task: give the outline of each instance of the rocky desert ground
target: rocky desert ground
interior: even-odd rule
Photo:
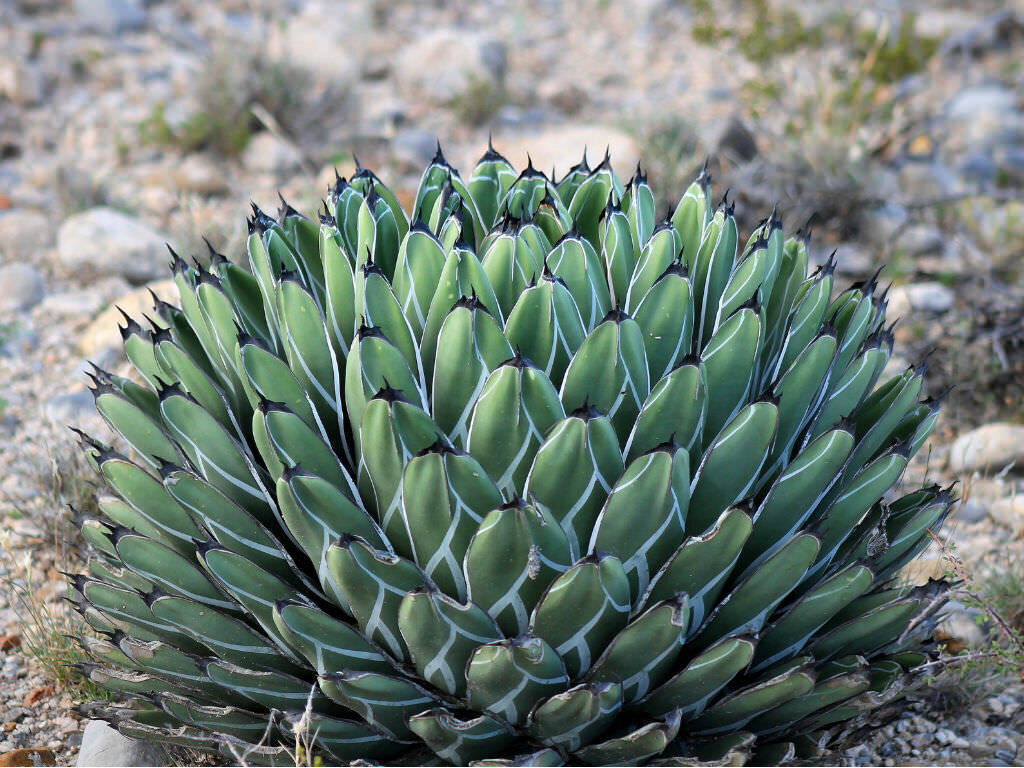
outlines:
[[[667,210],[707,157],[719,195],[729,186],[746,231],[777,202],[789,232],[811,220],[813,258],[821,263],[836,249],[840,288],[886,265],[891,317],[899,317],[892,371],[927,358],[929,390],[945,397],[942,420],[905,481],[958,482],[962,500],[935,546],[905,575],[915,581],[953,571],[964,583],[944,628],[948,648],[969,658],[879,718],[824,762],[847,765],[1024,765],[1024,695],[1020,633],[1024,626],[1024,5],[1020,0],[823,0],[630,0],[429,1],[387,0],[0,0],[0,532],[0,765],[76,764],[85,724],[71,708],[91,694],[67,667],[80,658],[67,635],[81,630],[63,599],[63,571],[75,569],[83,556],[67,510],[95,504],[95,477],[76,449],[68,424],[104,436],[86,387],[89,362],[124,373],[118,307],[137,317],[151,308],[150,293],[173,300],[165,241],[184,254],[205,253],[204,236],[221,252],[240,257],[248,202],[275,209],[279,195],[311,215],[334,172],[351,173],[356,155],[409,202],[439,140],[453,165],[468,171],[489,141],[514,162],[565,172],[585,145],[595,158],[609,148],[613,164],[627,179],[639,160]],[[125,745],[89,744],[109,760],[189,760],[189,756],[115,752]]]

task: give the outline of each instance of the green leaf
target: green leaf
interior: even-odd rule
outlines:
[[[548,378],[528,361],[520,357],[514,357],[504,362],[489,375],[473,408],[467,444],[468,451],[482,466],[500,489],[510,494],[522,489],[533,459],[551,426],[565,416],[558,394]]]
[[[596,521],[589,548],[589,553],[605,552],[618,558],[628,579],[634,604],[647,587],[653,574],[664,564],[683,540],[689,497],[689,462],[687,452],[670,444],[655,449],[635,459],[616,483]],[[637,510],[644,510],[643,517],[637,516]]]
[[[469,192],[475,203],[485,230],[490,228],[496,220],[499,204],[516,179],[516,172],[510,163],[489,144],[488,149],[476,164],[468,183]]]
[[[526,728],[528,734],[534,739],[546,745],[572,752],[593,740],[611,725],[622,706],[622,684],[615,683],[581,683],[549,698],[535,707],[529,715]]]
[[[685,594],[681,593],[673,598],[655,604],[635,619],[615,637],[587,675],[587,680],[594,682],[621,682],[624,702],[630,703],[646,695],[650,689],[660,683],[678,660],[689,624],[690,614]]]
[[[651,381],[658,381],[669,374],[691,351],[693,324],[694,320],[691,283],[677,260],[661,275],[637,306],[634,318],[642,330]]]
[[[429,309],[445,263],[445,255],[440,241],[418,220],[412,226],[402,243],[399,253],[392,288],[415,338],[419,338],[423,331]]]
[[[707,414],[703,431],[703,444],[706,449],[747,399],[751,392],[753,371],[763,326],[756,312],[750,308],[743,308],[735,313],[722,324],[708,342],[701,353],[700,366],[707,389]]]
[[[275,603],[273,615],[275,625],[280,633],[287,638],[290,645],[298,650],[320,676],[345,670],[376,672],[383,674],[391,673],[394,669],[386,656],[366,639],[356,628],[344,621],[329,615],[316,607],[293,601],[286,600]]]
[[[535,499],[551,511],[568,538],[573,556],[578,558],[588,544],[596,519],[612,487],[623,471],[624,467],[617,436],[609,420],[591,407],[577,410],[552,426],[536,454],[525,484],[524,497]]]
[[[691,614],[690,629],[698,628],[714,605],[735,565],[752,528],[751,518],[744,510],[731,506],[721,514],[714,526],[701,535],[687,538],[654,577],[641,604],[645,604],[672,599],[675,594],[686,593]]]
[[[691,464],[696,464],[699,459],[700,439],[706,415],[707,391],[700,368],[685,360],[655,385],[643,405],[626,443],[625,451],[627,459],[631,461],[644,452],[669,441],[679,444],[690,452]]]
[[[425,584],[426,578],[422,571],[409,561],[394,555],[376,551],[365,542],[343,535],[327,552],[327,567],[363,633],[367,638],[399,659],[408,658],[407,649],[399,629],[398,620],[399,606],[406,593]]]
[[[528,287],[523,291],[508,315],[504,332],[512,348],[539,367],[556,386],[561,383],[570,361],[582,344],[586,335],[581,317],[572,295],[562,280],[545,270],[536,284]]]
[[[409,726],[441,760],[454,765],[464,765],[472,761],[502,752],[515,741],[515,735],[510,727],[497,719],[485,714],[463,720],[445,708],[435,708],[409,717]]]
[[[333,700],[357,713],[374,729],[385,734],[390,739],[396,741],[410,741],[415,738],[407,723],[410,717],[437,703],[437,699],[424,688],[404,678],[369,672],[344,671],[333,674],[321,675],[318,680],[321,690]]]
[[[545,265],[552,275],[562,280],[573,298],[580,313],[584,328],[589,331],[594,328],[609,311],[611,306],[609,289],[600,260],[593,244],[573,229],[554,245],[546,257]]]
[[[630,610],[629,583],[620,561],[611,555],[595,554],[582,559],[552,582],[538,603],[532,615],[530,631],[550,643],[565,661],[567,671],[574,679],[589,669],[601,650],[626,624]]]
[[[454,444],[465,447],[473,407],[483,390],[489,374],[503,362],[514,356],[513,348],[494,319],[476,298],[463,298],[457,302],[442,324],[438,338],[438,352],[435,360],[432,387],[432,416],[437,424]]]
[[[705,168],[698,179],[690,184],[674,210],[671,220],[672,226],[678,233],[683,251],[687,258],[688,263],[692,261],[700,246],[701,238],[707,219],[710,179]]]
[[[753,656],[756,642],[748,637],[729,637],[720,641],[690,660],[686,666],[636,704],[637,709],[655,716],[661,716],[676,710],[684,717],[689,719],[704,711],[709,701],[724,687],[746,668]]]
[[[476,647],[465,670],[468,686],[468,704],[473,710],[489,712],[511,723],[523,723],[532,707],[540,700],[563,691],[569,682],[564,665],[556,652],[541,638],[528,635],[520,635],[508,640],[501,640]]]
[[[640,250],[635,266],[630,277],[623,308],[630,313],[634,313],[654,284],[682,257],[680,235],[674,228],[663,223],[656,228],[647,242]]]
[[[681,720],[679,713],[675,712],[666,716],[665,720],[646,724],[625,735],[613,738],[603,742],[593,743],[577,751],[576,756],[587,765],[625,765],[638,764],[651,757],[662,753],[676,737],[679,731]]]
[[[464,563],[468,597],[493,617],[507,636],[514,637],[527,631],[530,614],[547,585],[572,565],[572,558],[569,541],[558,522],[545,507],[514,500],[488,513],[480,524],[469,544]]]
[[[688,729],[695,734],[712,735],[744,727],[751,720],[758,715],[811,692],[815,684],[815,677],[812,668],[803,666],[785,672],[766,681],[757,683],[728,696],[707,709],[703,714],[688,724]]]
[[[818,552],[820,542],[813,534],[802,533],[794,537],[735,586],[729,594],[719,602],[700,632],[692,641],[695,647],[704,648],[723,636],[747,632],[758,632],[771,612],[799,582]]]
[[[780,617],[765,629],[755,655],[754,671],[759,671],[780,660],[785,660],[801,651],[812,635],[849,603],[867,591],[873,584],[874,574],[870,568],[860,563],[855,563],[823,581],[803,596]]]
[[[430,579],[449,594],[462,598],[466,595],[466,584],[462,566],[471,538],[487,512],[501,504],[501,495],[483,467],[473,456],[436,444],[412,459],[403,473],[401,519],[404,523],[412,551],[410,555]]]
[[[622,187],[611,168],[609,155],[606,153],[604,160],[581,182],[573,194],[569,206],[569,215],[584,236],[593,245],[599,244],[599,219],[609,198],[618,199],[622,197]]]
[[[562,403],[569,412],[589,405],[606,414],[613,424],[621,442],[625,441],[650,390],[650,382],[642,331],[636,322],[626,314],[613,309],[587,337],[569,364],[560,391]]]
[[[774,439],[779,410],[774,403],[759,401],[745,407],[725,426],[712,443],[694,474],[690,507],[686,525],[687,533],[702,534],[723,510],[746,496],[752,488],[765,461],[769,447]]]

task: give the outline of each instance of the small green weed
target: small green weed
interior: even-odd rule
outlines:
[[[487,77],[472,73],[467,76],[465,88],[449,102],[448,107],[459,121],[470,126],[479,126],[487,124],[506,102],[505,90],[502,85]]]
[[[267,60],[256,53],[239,56],[237,50],[222,50],[214,53],[194,79],[197,109],[176,125],[168,121],[165,104],[157,104],[149,116],[138,124],[138,133],[141,143],[162,146],[175,146],[185,151],[212,150],[230,156],[240,155],[260,123],[251,110],[258,104],[290,132],[302,126],[308,105],[305,99],[307,76],[303,71],[284,62]]]

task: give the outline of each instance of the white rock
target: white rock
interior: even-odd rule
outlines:
[[[55,232],[53,224],[46,216],[36,211],[24,209],[16,209],[0,214],[0,252],[10,259],[27,258],[52,245],[55,239]]]
[[[990,83],[966,88],[952,97],[946,106],[945,113],[953,128],[958,129],[951,138],[954,144],[961,144],[967,148],[977,149],[994,146],[1005,140],[1007,136],[1024,129],[1024,117],[1018,109],[1018,98],[1014,91],[999,84]]]
[[[1016,109],[1017,99],[1013,91],[1001,85],[995,84],[982,85],[970,87],[960,91],[950,99],[946,106],[946,114],[949,119],[969,121],[976,120],[979,114],[996,113],[1005,113]]]
[[[551,128],[534,134],[520,134],[494,137],[494,147],[518,169],[526,168],[528,153],[532,160],[534,167],[548,174],[554,166],[557,172],[563,173],[580,161],[585,146],[591,167],[596,165],[602,160],[606,147],[610,150],[611,162],[621,176],[628,178],[632,173],[640,157],[640,149],[633,136],[608,126],[593,124]],[[483,143],[466,160],[464,167],[471,168],[488,147]]]
[[[967,647],[980,647],[986,643],[986,634],[983,628],[978,624],[976,610],[968,609],[959,604],[954,604],[948,611],[937,628],[937,636],[943,641],[948,643],[952,641]]]
[[[170,759],[163,747],[155,743],[132,739],[124,736],[103,721],[93,720],[86,725],[79,752],[77,766],[118,766],[161,766],[170,764]]]
[[[143,312],[153,317],[151,290],[164,301],[177,302],[177,289],[173,280],[168,279],[148,284],[117,299],[88,325],[79,338],[78,347],[83,356],[93,359],[105,350],[113,349],[120,350],[122,343],[119,326],[124,324],[123,317],[117,307],[121,307],[129,316],[141,321]]]
[[[0,313],[11,313],[30,309],[41,301],[45,292],[44,284],[41,276],[37,269],[29,264],[17,263],[9,263],[0,266]]]
[[[100,207],[73,215],[64,221],[58,232],[58,254],[61,264],[71,273],[83,280],[102,275],[120,275],[133,283],[141,283],[165,273],[168,258],[164,237],[136,218],[106,207]]]
[[[959,437],[953,444],[950,451],[950,467],[955,472],[989,471],[993,473],[998,472],[1010,463],[1020,464],[1024,459],[1024,426],[1005,423],[992,423],[973,430]]]
[[[103,297],[98,291],[90,289],[65,291],[48,295],[38,304],[34,311],[38,319],[46,319],[52,321],[56,319],[69,320],[92,316],[98,312],[105,303]]]
[[[202,154],[191,154],[184,158],[181,162],[174,165],[170,172],[171,179],[179,190],[194,192],[207,195],[215,195],[224,193],[229,189],[228,182],[224,172],[207,156]]]
[[[836,248],[836,271],[843,274],[869,274],[873,269],[875,261],[873,249],[855,241],[840,243]],[[823,265],[831,251],[829,250],[822,253],[816,262]]]
[[[483,82],[499,87],[504,77],[506,62],[506,49],[500,41],[481,34],[457,30],[453,28],[438,28],[403,46],[395,61],[394,74],[399,86],[419,92],[437,104],[445,104],[462,94],[475,82]]]
[[[122,32],[141,29],[146,23],[146,15],[143,6],[135,0],[73,0],[74,11],[83,27],[89,30],[103,34],[112,35]]]
[[[267,55],[306,69],[332,85],[343,87],[350,86],[359,79],[362,42],[371,30],[372,21],[369,3],[348,0],[344,2],[307,2],[298,13],[291,13],[283,24],[271,24],[268,30]]]
[[[941,253],[945,244],[945,239],[941,232],[934,227],[924,224],[916,224],[906,228],[900,235],[897,241],[897,247],[910,256],[917,256]]]
[[[280,139],[269,132],[261,132],[251,138],[242,156],[242,163],[247,169],[259,172],[282,174],[290,173],[298,168],[302,162],[302,157],[293,145]]]
[[[989,517],[998,524],[1012,531],[1019,537],[1024,531],[1024,495],[1015,495],[1010,497],[997,500],[990,504],[988,510]]]
[[[906,316],[912,312],[919,311],[942,313],[952,308],[954,295],[950,289],[938,282],[923,282],[894,287],[889,296],[887,314],[893,318]]]
[[[4,95],[14,103],[22,106],[36,104],[43,100],[45,92],[44,78],[38,68],[19,58],[6,57],[0,60],[0,94]]]

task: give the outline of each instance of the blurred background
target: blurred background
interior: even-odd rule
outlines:
[[[439,141],[448,160],[467,175],[492,136],[494,147],[521,168],[529,151],[536,168],[561,175],[586,151],[593,164],[607,151],[623,180],[641,163],[666,214],[707,159],[718,199],[729,187],[744,234],[777,203],[788,233],[812,222],[812,258],[820,264],[836,249],[840,289],[886,265],[891,317],[900,317],[891,372],[928,357],[930,392],[940,394],[953,384],[936,437],[907,481],[961,479],[964,501],[951,527],[959,558],[989,579],[982,584],[1024,628],[1023,498],[1024,419],[1024,2],[989,0],[746,0],[387,1],[0,0],[0,466],[0,528],[7,553],[31,552],[29,587],[18,565],[0,566],[0,752],[43,745],[63,764],[73,759],[80,725],[65,712],[70,681],[57,662],[74,658],[74,649],[55,638],[66,625],[56,606],[69,539],[60,510],[65,503],[87,504],[93,478],[70,443],[64,424],[80,424],[102,434],[83,375],[87,359],[114,371],[124,364],[115,303],[134,316],[150,310],[149,290],[172,299],[164,243],[205,259],[204,237],[228,256],[241,256],[249,200],[276,211],[279,195],[310,216],[336,173],[351,175],[357,157],[409,203]],[[1024,693],[976,699],[977,685],[950,710],[977,719],[938,738],[941,723],[920,727],[891,755],[875,750],[850,761],[894,761],[1016,760]],[[981,642],[977,607],[966,606],[952,637],[965,648]],[[926,578],[950,567],[940,551],[913,578]],[[26,637],[25,605],[38,614],[39,638]],[[1004,729],[966,739],[961,737],[979,727]]]

